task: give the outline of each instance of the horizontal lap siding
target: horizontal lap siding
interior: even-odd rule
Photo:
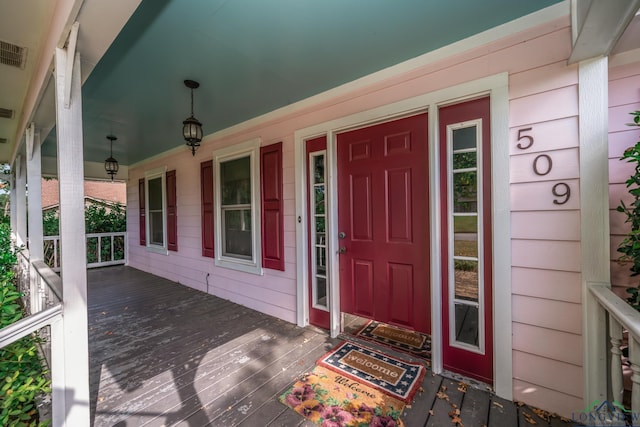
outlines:
[[[628,205],[634,199],[628,192],[625,182],[634,171],[634,164],[619,160],[627,148],[632,146],[640,140],[640,128],[627,126],[632,117],[629,113],[640,109],[640,64],[635,64],[615,68],[610,70],[609,75],[609,196],[611,245],[611,281],[614,292],[626,299],[626,287],[637,286],[640,281],[635,277],[630,277],[629,264],[617,261],[621,254],[616,250],[630,228],[625,222],[627,216],[615,210],[622,200]]]
[[[577,66],[567,66],[563,57],[556,62],[510,74],[510,173],[512,264],[512,295],[514,399],[568,416],[583,406],[582,355],[581,257],[579,154]],[[559,42],[567,54],[569,39]],[[569,199],[552,194],[565,194],[567,187],[571,193]],[[522,135],[533,136],[533,144],[529,147],[530,140]]]

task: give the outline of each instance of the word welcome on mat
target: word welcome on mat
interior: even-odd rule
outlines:
[[[381,391],[360,383],[322,366],[316,366],[312,372],[304,375],[279,397],[279,401],[307,419],[317,424],[332,426],[354,427],[371,426],[388,426],[403,427],[404,425],[400,417],[405,407],[405,403]]]
[[[419,332],[406,330],[375,321],[370,321],[365,325],[355,334],[357,337],[380,343],[402,351],[407,352],[425,359],[430,359],[431,353],[431,343],[430,336]]]
[[[418,389],[426,370],[422,364],[408,362],[360,345],[346,341],[344,341],[324,356],[318,360],[318,365],[324,366],[341,374],[348,378],[355,380],[383,392],[404,402],[409,403]]]

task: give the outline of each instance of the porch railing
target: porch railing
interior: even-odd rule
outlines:
[[[126,232],[113,232],[109,233],[91,233],[86,235],[87,268],[92,268],[122,264],[126,264]],[[59,236],[44,236],[44,251],[46,264],[54,271],[60,272],[60,240]]]
[[[29,262],[29,256],[28,251],[24,250],[19,253],[16,273],[18,281],[18,289],[24,294],[23,301],[26,317],[0,330],[0,349],[5,347],[28,335],[36,334],[43,340],[40,347],[50,371],[53,393],[51,405],[52,425],[62,425],[65,415],[64,401],[56,397],[64,389],[63,362],[58,356],[64,354],[64,344],[62,324],[63,318],[62,291],[62,279],[42,261]]]
[[[632,373],[631,378],[632,385],[631,396],[631,409],[633,413],[640,413],[640,313],[634,309],[626,302],[615,294],[609,287],[603,284],[590,284],[589,289],[599,304],[606,312],[608,320],[608,331],[609,339],[608,348],[610,364],[609,391],[612,400],[622,403],[624,395],[622,346],[625,330],[628,336],[628,359]]]

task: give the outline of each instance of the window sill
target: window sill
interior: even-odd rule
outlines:
[[[215,258],[215,265],[219,267],[226,268],[243,272],[261,276],[263,275],[263,271],[262,267],[250,261],[244,261],[240,259],[236,259],[227,257],[221,258]]]
[[[164,255],[168,255],[168,251],[165,247],[155,246],[147,246],[146,248],[147,252],[149,252],[156,253]]]

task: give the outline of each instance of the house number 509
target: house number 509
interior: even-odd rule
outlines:
[[[539,176],[544,176],[550,173],[553,167],[553,162],[551,157],[547,154],[540,154],[534,158],[532,166],[534,173]],[[563,182],[553,185],[551,192],[554,197],[553,203],[557,205],[562,205],[568,202],[571,196],[571,190],[568,184]],[[532,135],[525,134],[525,132],[529,132],[533,130],[532,126],[527,128],[518,129],[517,140],[518,140],[517,147],[522,150],[526,150],[532,147],[534,143],[534,139]]]

